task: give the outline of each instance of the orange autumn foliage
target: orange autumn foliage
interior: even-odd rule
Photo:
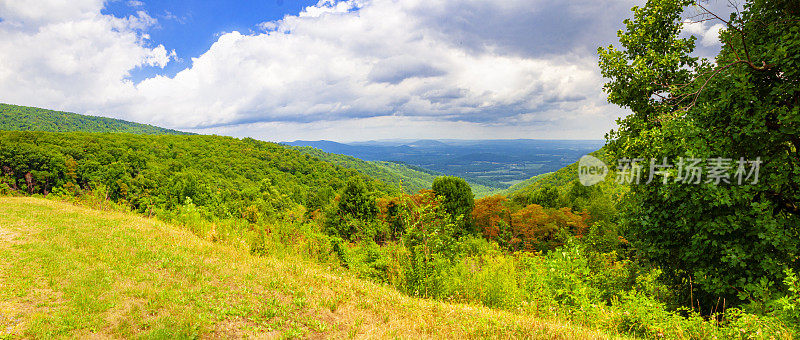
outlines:
[[[495,195],[476,200],[472,213],[472,218],[476,226],[478,226],[486,238],[496,240],[500,235],[503,224],[506,226],[510,225],[510,212],[506,205],[508,200],[505,196]]]
[[[568,208],[552,209],[533,204],[520,208],[515,208],[507,198],[500,195],[496,195],[477,200],[472,214],[473,220],[482,232],[484,237],[512,250],[535,251],[547,250],[563,244],[567,237],[582,237],[588,229],[588,214],[575,214]]]

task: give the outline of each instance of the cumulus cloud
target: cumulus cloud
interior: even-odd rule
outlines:
[[[594,53],[597,47],[616,41],[616,32],[621,26],[621,21],[629,15],[631,6],[642,4],[638,1],[622,0],[610,0],[598,1],[584,0],[572,1],[526,0],[487,1],[479,0],[463,0],[461,1],[428,1],[409,6],[409,10],[422,21],[425,26],[433,28],[430,33],[439,35],[444,40],[470,50],[482,52],[488,50],[504,54],[513,54],[529,57],[537,57],[568,54],[590,55]]]
[[[144,41],[146,34],[142,32],[157,22],[143,11],[124,19],[100,14],[104,1],[81,0],[72,2],[51,1],[34,4],[10,1],[0,1],[0,98],[4,102],[34,105],[52,108],[73,110],[81,112],[100,110],[110,113],[123,112],[137,92],[134,84],[125,79],[133,68],[145,66],[163,67],[170,61],[170,54],[164,46],[146,47]]]
[[[166,125],[199,129],[262,122],[308,122],[363,119],[369,117],[424,117],[430,121],[460,121],[476,123],[497,123],[552,110],[564,110],[562,115],[606,115],[605,130],[614,118],[604,101],[598,94],[602,80],[596,68],[592,43],[586,46],[574,41],[602,39],[595,34],[608,25],[606,36],[614,36],[613,20],[618,25],[631,3],[622,1],[601,7],[588,0],[565,7],[542,1],[467,2],[392,1],[388,0],[354,1],[322,1],[295,16],[261,24],[262,33],[247,35],[236,32],[223,34],[207,52],[193,60],[192,66],[171,78],[157,77],[142,81],[137,87],[144,100],[130,111],[138,117]],[[595,20],[597,11],[604,9],[607,19]],[[552,19],[553,15],[563,15],[563,20]],[[571,111],[576,108],[592,108],[586,111]]]
[[[143,11],[124,19],[102,14],[103,1],[79,0],[63,6],[54,1],[37,7],[0,1],[0,101],[103,114],[175,128],[257,137],[274,140],[298,138],[410,137],[489,138],[600,138],[625,111],[607,104],[601,90],[602,80],[596,65],[596,47],[615,42],[615,33],[635,2],[624,0],[578,0],[566,2],[538,0],[432,0],[323,0],[299,13],[258,25],[256,33],[229,32],[221,34],[207,51],[193,59],[190,67],[171,77],[156,76],[134,84],[126,78],[136,67],[163,67],[177,56],[162,45],[154,46],[145,32],[158,21]],[[703,27],[703,34],[711,36],[713,27]]]
[[[368,80],[377,83],[383,83],[398,84],[403,81],[410,78],[424,78],[442,76],[447,73],[433,65],[430,62],[409,56],[400,56],[398,57],[392,57],[385,59],[379,61],[373,65],[368,75]]]

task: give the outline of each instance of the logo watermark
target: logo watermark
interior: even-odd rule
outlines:
[[[760,166],[762,162],[759,156],[754,160],[748,160],[743,157],[738,159],[718,157],[714,158],[685,158],[681,157],[675,162],[671,162],[666,158],[659,159],[625,158],[617,160],[616,172],[613,180],[620,184],[649,184],[656,181],[666,184],[670,183],[691,184],[710,184],[717,185],[724,184],[741,185],[758,183]],[[604,181],[609,174],[609,168],[602,160],[590,155],[585,155],[578,162],[578,177],[581,184],[588,186]]]
[[[600,182],[603,181],[608,173],[608,168],[602,160],[590,155],[585,155],[579,159],[579,182],[585,186],[591,186]]]

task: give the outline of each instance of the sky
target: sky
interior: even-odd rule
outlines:
[[[596,56],[598,46],[618,45],[616,33],[639,1],[623,0],[341,0],[302,1],[286,0],[243,1],[53,0],[0,0],[0,102],[111,117],[193,132],[255,138],[270,141],[317,140],[353,141],[381,139],[494,139],[517,138],[550,139],[601,139],[614,125],[616,119],[630,113],[606,102]],[[698,36],[699,53],[712,55],[718,46],[719,23],[709,21],[684,25],[684,34]],[[724,13],[727,4],[710,3]]]

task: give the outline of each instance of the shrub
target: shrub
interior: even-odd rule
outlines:
[[[458,301],[474,301],[490,307],[514,310],[522,306],[526,298],[524,290],[520,289],[520,280],[525,278],[520,276],[520,272],[516,262],[512,257],[504,256],[498,251],[492,251],[485,254],[469,256],[455,263],[448,271],[448,275],[443,289],[447,298]]]

